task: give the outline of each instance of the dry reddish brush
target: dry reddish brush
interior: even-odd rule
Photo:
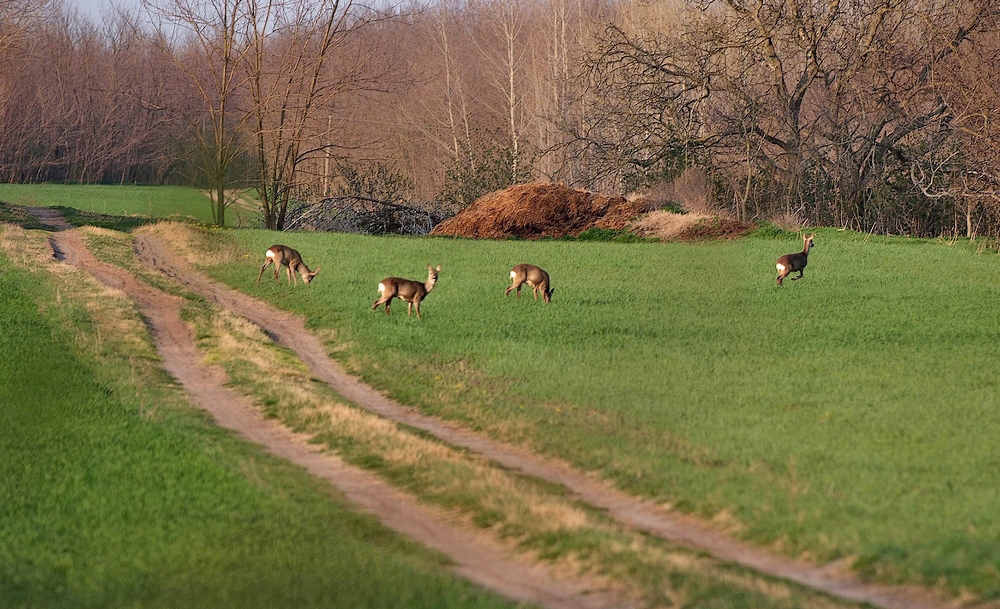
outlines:
[[[626,228],[630,220],[650,209],[645,201],[630,201],[618,196],[609,197],[559,184],[543,182],[533,182],[514,186],[482,196],[464,211],[435,227],[430,234],[476,238],[498,239],[515,238],[530,239],[575,236],[591,228],[620,230]]]
[[[680,240],[694,241],[724,239],[729,240],[741,237],[756,229],[756,224],[722,217],[711,217],[702,219],[679,233],[676,238]]]

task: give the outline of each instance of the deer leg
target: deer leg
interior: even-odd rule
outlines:
[[[420,308],[420,300],[416,300],[415,302],[415,306],[418,319],[421,319]]]
[[[510,291],[514,289],[516,284],[513,284],[513,283],[506,289],[505,293],[505,297],[508,296]]]
[[[389,311],[389,301],[391,300],[392,296],[387,297],[383,295],[383,296],[376,300],[374,302],[372,306],[372,311],[376,310],[380,305],[384,304],[387,315]]]
[[[271,258],[267,257],[265,263],[261,268],[258,278],[257,283],[259,286],[263,273],[266,269],[273,261]]]
[[[408,314],[407,312],[408,317],[412,316],[413,301],[409,301],[407,302],[408,310]]]
[[[801,269],[799,272],[799,275],[790,279],[793,281],[803,278],[803,272]]]

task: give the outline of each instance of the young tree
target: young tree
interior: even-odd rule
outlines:
[[[364,69],[365,57],[346,57],[345,39],[362,25],[364,20],[353,14],[351,0],[250,0],[247,16],[247,29],[250,52],[243,64],[251,98],[256,165],[254,182],[257,188],[267,229],[283,230],[290,197],[297,183],[299,169],[303,160],[330,144],[307,147],[311,130],[328,133],[333,119],[325,123],[315,121],[319,109],[326,118],[336,96],[370,78]],[[327,64],[335,55],[354,69],[336,73]]]

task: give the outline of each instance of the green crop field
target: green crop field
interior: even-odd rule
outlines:
[[[819,229],[804,280],[774,286],[776,256],[800,249],[798,236],[768,229],[736,241],[693,244],[485,241],[181,229],[195,236],[192,253],[208,273],[248,293],[302,314],[347,367],[406,403],[599,472],[629,490],[714,521],[721,529],[789,554],[822,562],[845,559],[867,577],[889,582],[915,582],[987,598],[1000,598],[1000,516],[996,514],[1000,453],[993,447],[1000,428],[1000,384],[996,370],[1000,357],[1000,257],[966,243],[872,237],[831,229]],[[424,319],[407,318],[405,304],[395,300],[392,316],[370,312],[377,282],[389,274],[423,280],[427,262],[444,266],[438,286],[423,303]],[[268,271],[261,286],[255,284],[265,248],[275,242],[297,247],[311,268],[324,267],[310,286],[275,284]],[[511,265],[531,261],[549,270],[556,291],[551,305],[503,295]],[[32,346],[32,351],[63,348],[74,339],[65,336],[62,343]],[[166,196],[162,216],[182,209]],[[24,204],[0,191],[0,200]],[[3,378],[4,392],[17,383]],[[0,542],[0,557],[12,545]]]
[[[405,541],[367,516],[353,514],[328,486],[216,428],[203,414],[184,405],[177,389],[158,366],[139,317],[128,302],[86,286],[76,275],[24,269],[0,255],[0,452],[0,603],[5,607],[284,607],[500,607],[513,606],[451,575],[441,557]],[[45,234],[21,233],[13,237],[19,251],[44,244]]]
[[[846,558],[867,577],[893,582],[916,582],[993,598],[1000,596],[1000,515],[997,511],[1000,459],[995,439],[1000,433],[1000,258],[967,245],[900,238],[883,238],[819,229],[804,280],[775,287],[774,259],[801,246],[797,235],[762,232],[739,241],[696,244],[481,241],[233,231],[203,231],[196,253],[210,273],[240,289],[306,316],[315,330],[333,330],[335,355],[370,381],[405,402],[602,473],[625,488],[710,519],[739,536],[820,562]],[[407,318],[405,303],[396,302],[391,316],[370,312],[378,281],[389,274],[423,280],[427,263],[444,265],[437,287],[422,304],[424,319]],[[255,282],[265,249],[277,241],[297,248],[311,268],[324,267],[310,286]],[[551,305],[503,296],[511,266],[524,261],[549,269],[555,291]]]
[[[0,184],[0,201],[22,206],[65,207],[87,212],[111,216],[140,216],[152,218],[178,217],[191,219],[208,224],[212,222],[211,203],[207,196],[197,188],[178,186],[89,185],[39,184]],[[231,206],[227,211],[226,225],[249,225],[258,217],[259,213]]]

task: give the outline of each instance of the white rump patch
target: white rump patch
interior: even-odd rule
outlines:
[[[383,294],[385,290],[385,286],[383,283],[379,283],[378,286],[378,292],[381,294]]]
[[[512,270],[510,273],[511,280],[516,278],[516,272]]]
[[[779,263],[775,265],[777,266],[776,267],[779,272],[781,272],[785,270],[785,266]]]
[[[273,250],[268,250],[266,253],[266,257],[270,259],[274,259],[276,256],[275,252],[271,251]]]

